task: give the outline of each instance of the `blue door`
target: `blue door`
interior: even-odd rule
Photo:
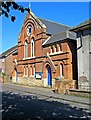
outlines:
[[[52,86],[52,79],[51,70],[50,66],[48,66],[48,86]]]

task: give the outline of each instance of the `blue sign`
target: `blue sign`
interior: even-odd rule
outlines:
[[[38,79],[42,79],[42,72],[35,72],[35,78]]]

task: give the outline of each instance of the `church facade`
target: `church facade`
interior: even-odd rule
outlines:
[[[26,84],[30,84],[34,85],[43,86],[47,87],[48,86],[52,86],[52,88],[55,84],[55,79],[59,78],[63,80],[77,80],[77,55],[76,46],[77,48],[76,41],[76,37],[74,33],[69,31],[71,29],[68,26],[57,23],[47,20],[39,18],[36,17],[32,11],[30,11],[30,14],[27,14],[23,25],[18,38],[18,46],[17,50],[13,55],[13,66],[12,77],[12,81],[15,82]]]

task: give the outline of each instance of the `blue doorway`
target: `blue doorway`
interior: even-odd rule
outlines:
[[[50,66],[48,66],[47,69],[48,73],[47,78],[48,76],[48,86],[52,86],[52,75]]]

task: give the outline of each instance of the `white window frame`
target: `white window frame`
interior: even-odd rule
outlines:
[[[64,77],[63,66],[62,62],[60,65],[60,76],[63,77]]]
[[[60,46],[60,44],[58,44],[59,52],[61,51]]]
[[[62,53],[61,46],[60,44],[55,44],[57,45],[52,45],[50,48],[50,55],[53,55]],[[52,48],[53,50],[55,52],[52,52]],[[58,48],[58,52],[57,50]]]

